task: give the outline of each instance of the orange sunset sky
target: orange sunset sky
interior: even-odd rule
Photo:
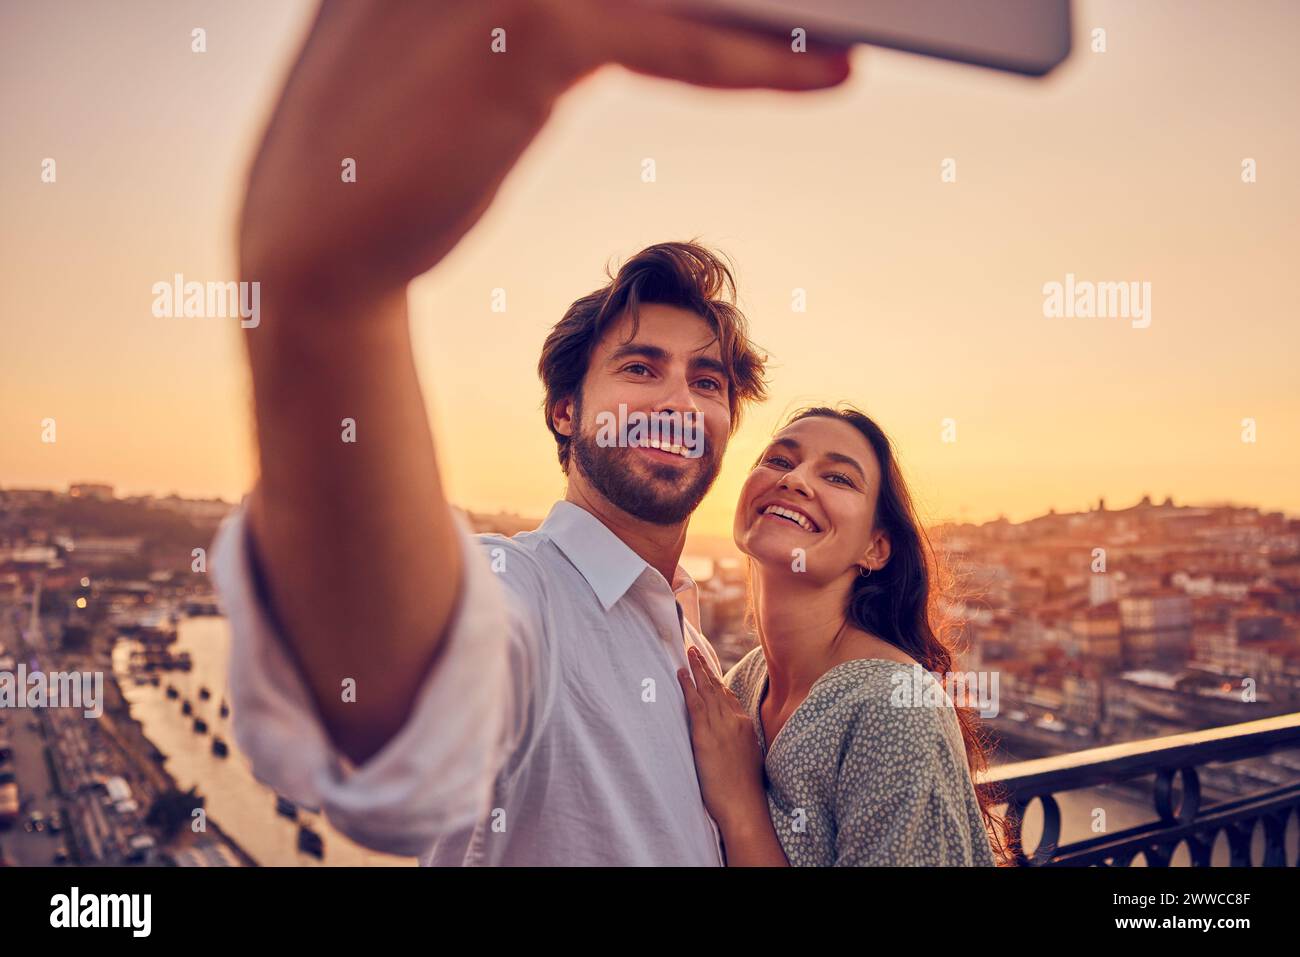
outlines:
[[[415,345],[452,500],[468,508],[542,516],[563,490],[534,369],[544,335],[572,300],[601,284],[603,267],[654,241],[697,237],[731,256],[755,340],[771,355],[772,400],[751,412],[692,530],[726,536],[746,466],[781,419],[800,404],[849,399],[876,417],[896,442],[925,520],[1011,518],[1173,495],[1178,502],[1232,501],[1300,513],[1300,338],[1294,282],[1300,202],[1299,56],[1300,5],[1280,2],[1145,2],[1078,2],[1073,56],[1046,82],[862,47],[848,87],[810,97],[704,92],[605,69],[575,90],[514,172],[488,215],[445,262],[410,287]],[[232,229],[245,164],[273,93],[314,5],[304,2],[135,2],[125,5],[58,1],[0,6],[0,278],[4,331],[0,357],[0,486],[63,486],[77,480],[111,481],[120,491],[237,498],[254,478],[248,388],[236,320],[154,318],[151,285],[181,272],[188,280],[234,280]],[[1126,319],[1044,318],[1043,285],[1070,274],[1082,280],[1151,282],[1151,326],[1138,330]],[[207,53],[190,52],[192,28],[207,29]],[[43,159],[57,160],[57,183],[41,183]],[[1107,52],[1090,51],[1092,28],[1105,28]],[[1242,159],[1256,160],[1258,182],[1242,183]],[[41,442],[42,419],[56,419],[57,442]],[[507,312],[490,311],[495,287],[507,290]],[[791,311],[793,289],[806,289],[807,313]],[[641,182],[642,159],[655,159],[657,182]],[[956,159],[957,182],[940,181],[944,159]],[[957,442],[941,442],[943,419],[956,420]],[[1242,442],[1242,419],[1256,420],[1257,442]]]

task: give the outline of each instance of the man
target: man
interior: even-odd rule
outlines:
[[[436,864],[721,864],[717,833],[700,800],[684,704],[674,676],[691,644],[717,659],[699,634],[692,584],[678,565],[690,513],[709,488],[743,404],[762,395],[762,367],[748,343],[727,269],[708,251],[686,243],[651,247],[629,261],[607,287],[575,303],[547,340],[539,367],[547,392],[546,412],[569,483],[565,498],[535,533],[474,541],[447,504],[410,352],[404,287],[443,258],[476,221],[563,91],[604,63],[706,86],[800,90],[836,85],[848,74],[844,55],[793,54],[785,43],[689,22],[630,4],[464,0],[445,4],[325,2],[281,96],[252,169],[240,225],[241,279],[261,282],[263,323],[248,333],[261,471],[258,484],[218,536],[214,568],[234,630],[230,678],[237,738],[258,777],[300,804],[323,807],[333,824],[363,844]],[[699,456],[597,440],[597,421],[619,408],[696,423],[703,437]],[[337,172],[343,156],[357,160],[358,182],[341,186]],[[491,52],[495,30],[505,30],[507,54]],[[356,443],[339,439],[344,418],[356,425]]]

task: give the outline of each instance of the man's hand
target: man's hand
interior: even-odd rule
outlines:
[[[557,98],[580,78],[609,62],[638,72],[708,87],[804,90],[836,85],[849,74],[845,51],[795,54],[786,40],[699,23],[624,0],[325,0],[277,107],[252,172],[240,226],[240,246],[244,278],[339,302],[381,300],[436,264],[484,212],[511,167],[544,124]],[[356,160],[356,184],[340,183],[343,158]],[[493,30],[504,30],[505,52],[492,52]]]

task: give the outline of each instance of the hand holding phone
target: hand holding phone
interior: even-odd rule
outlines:
[[[1034,76],[1044,76],[1067,57],[1071,49],[1070,0],[642,0],[688,13],[703,19],[790,35],[795,28],[804,28],[809,39],[844,44],[860,42]]]

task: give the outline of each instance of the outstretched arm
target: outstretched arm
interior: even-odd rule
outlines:
[[[609,0],[470,0],[379,2],[325,0],[286,83],[253,164],[239,226],[240,278],[261,283],[262,321],[246,332],[254,390],[260,477],[249,504],[251,541],[274,613],[334,742],[354,762],[372,756],[400,729],[439,650],[461,588],[462,564],[411,352],[405,299],[406,283],[439,262],[485,211],[509,170],[545,122],[557,98],[573,83],[607,61],[641,72],[708,86],[808,89],[837,84],[848,71],[842,54],[794,55],[783,42],[702,25]],[[356,701],[342,702],[341,681],[355,680]],[[355,161],[355,182],[343,182],[346,160]]]

